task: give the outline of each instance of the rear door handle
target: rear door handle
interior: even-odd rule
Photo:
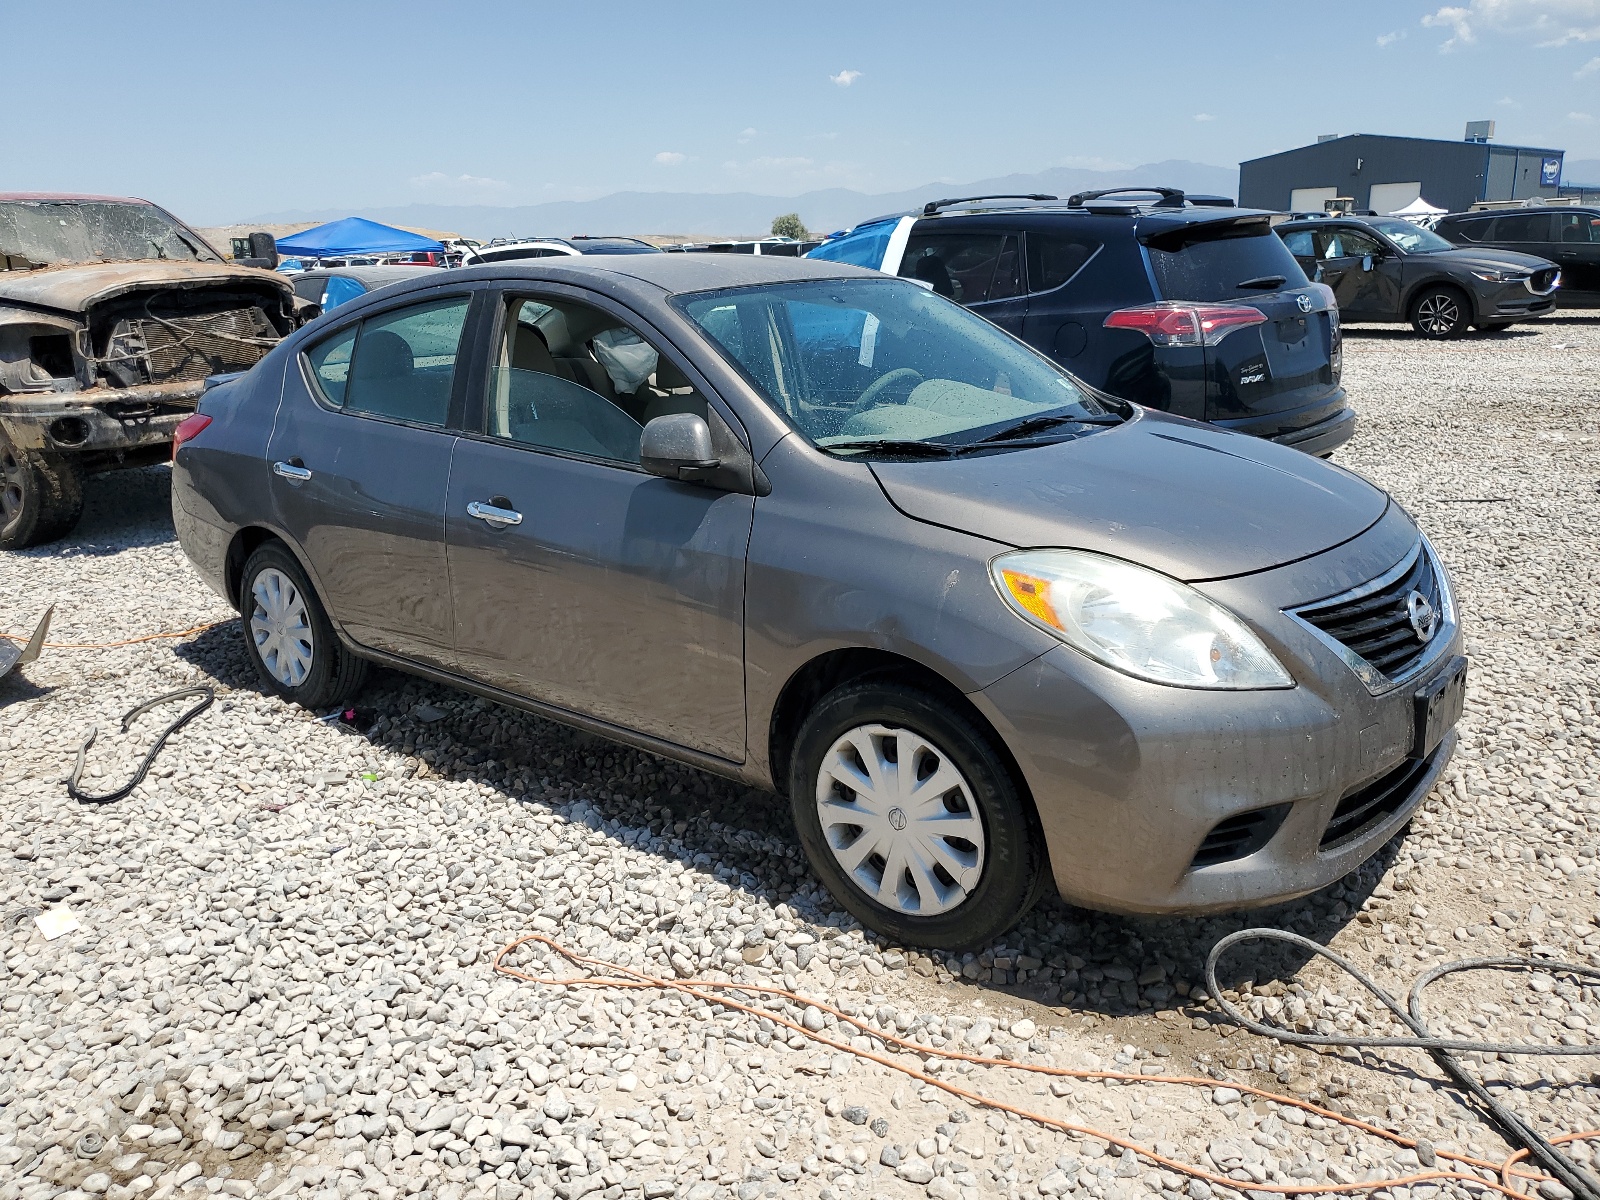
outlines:
[[[470,517],[481,520],[493,527],[500,528],[519,525],[523,519],[522,514],[514,510],[476,501],[467,503],[466,510]]]
[[[312,478],[313,471],[295,463],[279,461],[274,463],[272,467],[273,473],[295,484],[306,482]]]

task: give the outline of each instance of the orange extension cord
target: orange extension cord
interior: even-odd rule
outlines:
[[[493,971],[525,982],[552,987],[591,987],[675,991],[702,1001],[770,1021],[821,1045],[873,1062],[972,1103],[1005,1112],[1059,1132],[1093,1137],[1123,1148],[1156,1165],[1237,1192],[1267,1192],[1287,1196],[1360,1192],[1439,1181],[1454,1181],[1473,1185],[1520,1200],[1529,1196],[1512,1186],[1512,1177],[1540,1182],[1550,1177],[1512,1169],[1529,1151],[1518,1150],[1500,1164],[1438,1149],[1437,1157],[1500,1176],[1499,1183],[1459,1170],[1435,1170],[1365,1182],[1294,1185],[1244,1182],[1168,1158],[1122,1136],[1035,1112],[966,1089],[875,1052],[862,1051],[773,1012],[717,993],[724,989],[782,998],[803,1006],[814,1006],[861,1030],[866,1035],[919,1055],[1056,1077],[1181,1085],[1214,1089],[1220,1082],[1205,1077],[1149,1076],[1122,1072],[1063,1068],[1024,1063],[926,1046],[880,1031],[832,1006],[780,988],[702,980],[667,980],[572,951],[549,937],[533,933],[509,943],[494,956]],[[611,974],[565,978],[536,976],[504,964],[508,955],[529,942],[538,943],[576,965]],[[1276,1094],[1241,1083],[1226,1083],[1235,1090],[1331,1120],[1407,1148],[1415,1148],[1417,1141],[1290,1096]],[[1600,1137],[1600,1129],[1552,1138],[1557,1144]]]
[[[78,644],[46,642],[42,644],[44,648],[63,650],[96,650],[114,648],[159,640],[184,638],[204,632],[224,622],[213,622],[180,631],[157,633],[123,640],[97,644]],[[0,637],[19,643],[26,643],[29,636],[0,632]]]

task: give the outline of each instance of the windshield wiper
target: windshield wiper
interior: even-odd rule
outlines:
[[[928,441],[883,439],[861,439],[838,442],[821,443],[821,448],[831,451],[840,450],[869,450],[892,454],[927,457],[950,457],[958,453],[962,447]]]
[[[1058,414],[1027,418],[980,439],[970,445],[982,445],[1025,437],[1043,430],[1064,424],[1077,424],[1103,426],[1122,424],[1125,418],[1111,414],[1097,415],[1071,415]]]
[[[1260,290],[1267,291],[1276,290],[1283,287],[1287,281],[1286,277],[1281,275],[1268,275],[1250,279],[1240,282],[1235,285],[1238,289]]]

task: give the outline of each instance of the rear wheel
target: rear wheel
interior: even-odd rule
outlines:
[[[84,507],[83,474],[77,459],[18,448],[0,431],[0,550],[17,550],[53,541],[67,534],[78,524]]]
[[[268,541],[251,554],[242,573],[240,608],[247,651],[263,683],[279,696],[312,709],[323,709],[352,700],[366,681],[369,664],[349,652],[337,638],[324,609],[295,557],[280,543]]]
[[[943,699],[909,686],[871,681],[843,687],[823,698],[804,723],[797,741],[788,788],[800,840],[814,869],[838,902],[868,927],[900,943],[960,952],[994,941],[1024,915],[1047,886],[1044,855],[1034,816],[992,734]]]
[[[1468,329],[1471,319],[1471,306],[1466,296],[1457,289],[1446,287],[1433,287],[1425,290],[1414,300],[1411,310],[1411,323],[1416,332],[1431,339],[1442,340],[1459,337]]]

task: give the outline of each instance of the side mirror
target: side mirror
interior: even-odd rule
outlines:
[[[1374,261],[1374,256],[1369,254],[1362,257],[1362,271],[1369,272],[1373,269]]]
[[[714,449],[711,431],[705,419],[689,412],[657,416],[644,427],[641,439],[641,465],[648,473],[666,478],[688,482],[701,482],[722,463]]]
[[[251,233],[247,239],[235,239],[235,244],[247,240],[249,247],[249,256],[244,258],[235,257],[238,264],[272,270],[277,269],[280,261],[274,236],[268,233],[259,231]]]

